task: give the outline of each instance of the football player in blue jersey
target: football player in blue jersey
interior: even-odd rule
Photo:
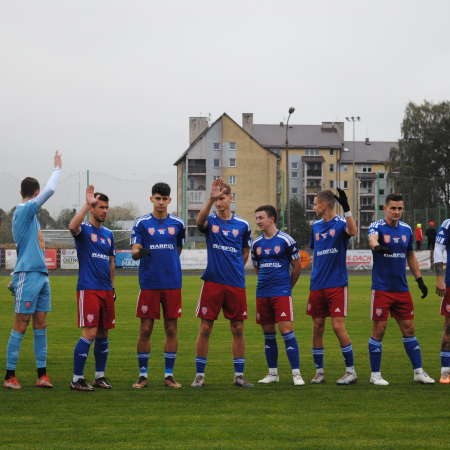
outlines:
[[[109,329],[115,328],[115,295],[114,288],[115,266],[114,234],[107,228],[102,225],[107,219],[109,204],[109,200],[106,195],[94,192],[94,186],[90,185],[86,190],[86,203],[74,217],[69,224],[69,229],[75,240],[79,265],[79,275],[77,287],[78,315],[78,327],[82,327],[82,333],[74,351],[74,375],[69,389],[81,391],[92,391],[96,388],[105,389],[112,389],[111,384],[104,374],[109,350],[108,339]],[[89,385],[84,377],[84,369],[90,348],[94,340],[95,376],[93,387]],[[88,222],[82,222],[89,211],[90,217]]]
[[[339,197],[334,195],[332,191],[327,190],[317,193],[314,199],[314,210],[321,219],[313,224],[309,247],[314,250],[313,267],[310,292],[307,307],[307,314],[313,317],[313,357],[316,368],[316,375],[311,381],[312,385],[325,382],[323,365],[324,351],[323,336],[327,317],[331,317],[332,326],[340,344],[346,367],[346,373],[337,381],[337,385],[347,385],[356,383],[357,377],[354,367],[352,344],[345,327],[345,319],[347,315],[348,301],[348,279],[346,263],[346,253],[350,236],[354,236],[357,231],[349,206],[347,196],[343,190],[338,189]],[[342,206],[345,218],[335,215],[335,200]]]
[[[181,295],[182,281],[182,274],[180,260],[182,249],[185,244],[185,225],[182,219],[168,213],[168,207],[171,202],[170,194],[172,190],[168,184],[161,182],[153,185],[150,200],[153,205],[153,212],[136,219],[131,236],[132,256],[134,260],[140,260],[139,273],[140,290],[137,305],[136,316],[141,319],[139,335],[137,343],[137,354],[140,372],[138,381],[132,386],[136,388],[146,388],[148,381],[148,364],[151,347],[150,339],[153,329],[155,319],[159,321],[161,306],[163,311],[165,336],[164,352],[165,362],[165,379],[164,383],[166,387],[180,388],[181,384],[175,381],[173,377],[173,371],[178,348],[177,323],[182,311],[182,299]]]
[[[422,299],[427,296],[428,290],[423,281],[413,249],[414,237],[410,226],[400,220],[404,209],[403,198],[400,194],[391,193],[387,196],[383,207],[386,217],[371,224],[368,232],[369,244],[373,252],[372,287],[371,314],[373,322],[373,332],[369,342],[369,350],[372,374],[369,382],[375,385],[389,385],[387,381],[382,378],[380,371],[382,351],[382,340],[384,336],[389,312],[391,316],[396,319],[402,333],[404,346],[414,369],[414,380],[427,384],[433,384],[434,380],[423,371],[420,347],[415,335],[413,302],[406,279],[406,263],[408,264],[422,294]]]
[[[442,298],[441,305],[441,313],[444,317],[444,331],[441,340],[441,373],[440,384],[450,384],[450,263],[449,259],[450,251],[450,219],[446,219],[441,225],[437,234],[434,252],[434,265],[436,273],[436,294]],[[447,253],[447,262],[444,280],[443,257],[443,253],[445,249]]]
[[[51,301],[50,286],[48,278],[48,270],[45,263],[45,255],[44,242],[39,222],[36,216],[40,207],[53,195],[58,183],[62,164],[60,155],[57,150],[54,159],[54,171],[42,193],[39,183],[35,178],[27,177],[21,183],[21,190],[22,202],[17,207],[13,215],[12,229],[17,252],[17,260],[14,271],[13,280],[13,286],[15,293],[15,319],[7,347],[7,370],[3,387],[15,389],[22,389],[15,375],[15,371],[23,338],[31,318],[33,318],[34,348],[37,366],[38,377],[36,387],[53,388],[46,371],[47,348],[47,334],[46,315],[51,309]]]
[[[292,237],[276,228],[277,212],[272,205],[264,205],[255,210],[257,226],[263,233],[253,241],[251,251],[254,268],[258,278],[256,297],[256,323],[261,325],[264,334],[266,359],[268,364],[269,372],[259,383],[271,383],[279,381],[278,368],[278,348],[276,338],[276,324],[277,324],[285,344],[287,355],[291,366],[294,385],[305,385],[300,373],[300,364],[298,344],[293,329],[294,312],[293,308],[292,291],[302,271],[301,260],[297,244]],[[291,264],[293,269],[290,275],[290,268]]]
[[[249,223],[245,220],[231,212],[231,202],[233,198],[230,186],[224,183],[222,179],[218,178],[213,182],[209,198],[199,214],[197,224],[199,230],[205,234],[207,246],[207,268],[202,277],[204,282],[197,307],[196,315],[201,319],[199,333],[196,346],[196,378],[190,387],[199,388],[204,387],[205,369],[209,346],[209,340],[214,324],[221,310],[229,321],[232,335],[232,343],[233,361],[235,372],[234,385],[242,387],[254,387],[243,375],[245,362],[244,320],[248,318],[245,285],[245,273],[244,268],[249,256],[251,244],[251,231]],[[209,215],[214,204],[218,212]]]

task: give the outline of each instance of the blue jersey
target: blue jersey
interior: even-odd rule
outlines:
[[[49,273],[45,263],[45,254],[43,237],[39,222],[36,215],[39,208],[36,198],[35,198],[18,205],[13,215],[12,225],[12,229],[17,251],[17,262],[15,266],[14,272],[30,272],[34,271],[38,272]]]
[[[79,264],[79,274],[77,290],[113,290],[110,272],[110,256],[115,256],[113,233],[106,227],[97,228],[87,221],[81,224],[79,233],[74,236]]]
[[[256,295],[257,298],[270,297],[291,296],[292,290],[290,279],[290,267],[291,261],[300,258],[298,247],[293,238],[279,230],[277,234],[270,239],[265,238],[263,234],[253,241],[251,252],[252,260],[254,265],[259,267],[259,271]]]
[[[347,227],[346,220],[342,217],[336,216],[328,222],[321,220],[314,223],[312,227],[311,237],[309,247],[314,250],[313,269],[311,277],[311,290],[316,290],[330,288],[340,287],[348,285],[348,277],[346,263],[346,253],[350,236],[346,232]]]
[[[446,287],[450,287],[450,229],[449,231],[450,225],[450,219],[448,219],[443,222],[438,231],[436,239],[436,243],[443,244],[446,248],[447,256],[447,260],[445,276]]]
[[[186,228],[183,220],[175,216],[169,214],[165,219],[158,219],[150,214],[136,219],[132,232],[130,241],[130,245],[139,244],[143,247],[151,251],[151,257],[140,258],[139,275],[140,289],[182,289],[182,274],[178,247],[183,247],[185,243],[185,232]]]
[[[372,290],[379,290],[389,292],[408,292],[409,290],[406,278],[406,261],[407,253],[413,251],[413,246],[414,238],[411,228],[406,223],[399,221],[396,227],[388,225],[384,218],[371,224],[369,229],[368,236],[375,234],[378,236],[378,242],[392,251],[394,255],[389,255],[373,252],[372,286]]]
[[[202,231],[205,233],[207,245],[207,267],[202,277],[203,280],[232,286],[241,288],[245,288],[245,278],[244,263],[242,253],[242,249],[251,247],[251,231],[249,223],[245,220],[234,214],[230,220],[222,220],[215,213],[208,217],[206,229]]]

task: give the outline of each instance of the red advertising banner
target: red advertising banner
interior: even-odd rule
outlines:
[[[47,269],[56,269],[57,267],[57,250],[55,249],[46,249],[45,252],[45,263],[47,267]]]

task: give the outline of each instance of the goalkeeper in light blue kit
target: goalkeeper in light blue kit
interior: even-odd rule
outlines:
[[[61,165],[61,156],[57,150],[54,159],[54,171],[42,193],[39,183],[35,178],[27,177],[22,181],[21,186],[22,203],[17,206],[13,216],[12,229],[17,251],[17,258],[13,278],[13,285],[15,293],[15,317],[14,326],[7,347],[7,370],[4,384],[4,388],[22,389],[15,375],[15,371],[20,351],[21,343],[31,317],[33,317],[34,349],[37,366],[38,377],[36,387],[52,388],[46,369],[47,347],[46,315],[51,309],[51,303],[50,286],[48,278],[48,270],[45,264],[45,256],[44,243],[37,215],[39,208],[54,194],[59,180]]]

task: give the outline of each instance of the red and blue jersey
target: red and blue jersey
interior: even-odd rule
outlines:
[[[81,224],[79,233],[74,236],[79,264],[79,275],[78,279],[77,290],[112,290],[113,288],[110,273],[110,256],[115,256],[113,233],[106,227],[97,228],[87,221]]]
[[[269,239],[265,238],[263,234],[254,240],[252,246],[251,253],[253,264],[259,267],[259,271],[256,294],[256,298],[271,297],[292,296],[292,289],[290,281],[290,267],[291,261],[300,258],[298,247],[295,241],[292,237],[285,233],[278,231],[276,235]]]
[[[321,220],[314,223],[312,227],[311,237],[309,247],[314,250],[313,269],[311,277],[311,291],[315,290],[348,286],[348,277],[346,263],[346,253],[350,236],[346,232],[347,227],[346,220],[342,217],[336,215],[334,218],[327,222]]]
[[[446,248],[447,256],[447,260],[445,276],[446,288],[450,287],[450,263],[449,259],[450,253],[450,219],[446,219],[441,225],[437,234],[436,243],[443,244]]]
[[[414,236],[410,226],[403,222],[398,221],[398,225],[394,227],[389,225],[384,219],[372,223],[369,228],[368,236],[373,235],[377,235],[379,244],[388,248],[393,252],[393,255],[381,254],[373,251],[372,290],[379,290],[389,292],[408,292],[409,290],[406,278],[406,261],[407,253],[413,251]]]
[[[202,277],[203,280],[232,286],[241,288],[245,288],[245,276],[242,249],[251,247],[251,229],[249,223],[244,219],[234,214],[230,220],[226,220],[220,219],[215,212],[207,218],[207,227],[201,231],[205,234],[207,246],[207,267]]]
[[[151,257],[147,257],[140,259],[139,272],[139,281],[141,289],[182,289],[182,274],[178,247],[183,247],[185,244],[185,232],[186,228],[183,220],[170,214],[164,219],[155,218],[152,214],[149,214],[136,219],[131,236],[130,245],[139,244],[143,247],[151,251]]]

